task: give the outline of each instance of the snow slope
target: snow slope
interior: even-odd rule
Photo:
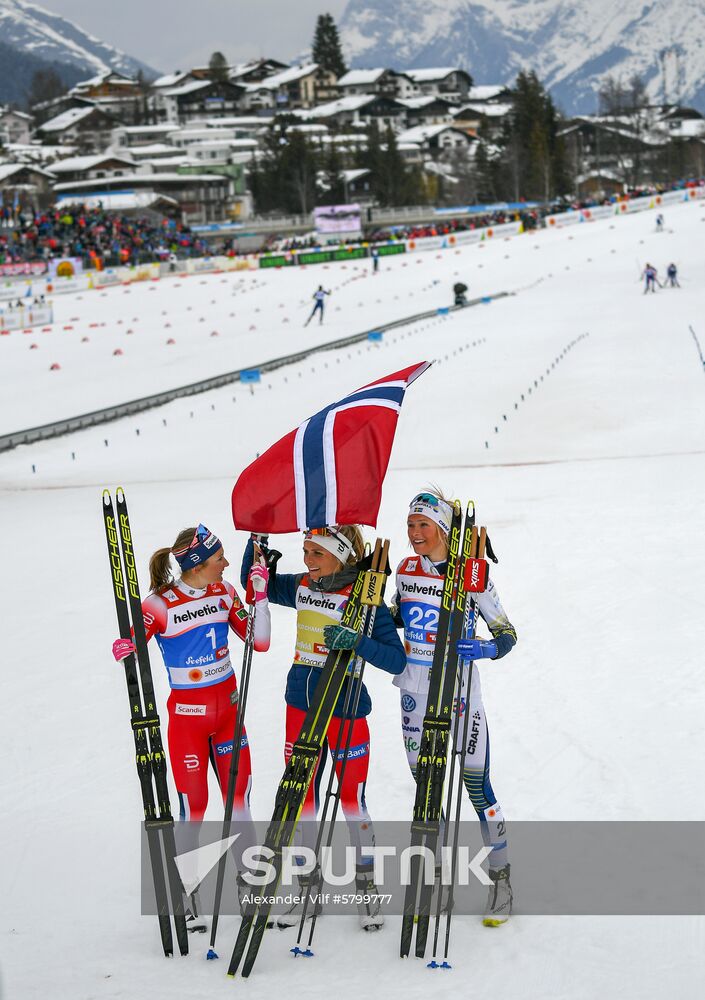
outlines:
[[[705,376],[688,325],[705,341],[702,313],[705,260],[702,207],[690,204],[667,209],[665,234],[654,234],[652,212],[459,251],[384,262],[379,276],[342,284],[356,272],[335,264],[325,275],[351,315],[331,313],[324,334],[373,327],[394,308],[415,312],[420,299],[445,304],[457,271],[475,293],[517,288],[515,297],[399,330],[376,343],[325,354],[266,376],[253,392],[240,384],[105,427],[0,455],[1,520],[12,547],[0,584],[0,600],[8,615],[0,686],[5,765],[0,775],[0,847],[5,866],[0,942],[4,994],[9,1000],[115,998],[326,996],[448,997],[491,989],[509,1000],[696,997],[705,989],[702,917],[516,917],[496,933],[469,916],[454,920],[451,973],[433,975],[419,962],[398,960],[398,917],[373,939],[358,932],[354,917],[320,920],[315,962],[294,962],[288,935],[268,933],[251,980],[230,982],[221,963],[205,963],[197,941],[188,959],[161,958],[155,919],[139,917],[138,824],[140,812],[122,678],[108,651],[115,629],[99,505],[103,485],[126,485],[141,570],[151,550],[171,542],[181,526],[201,519],[221,535],[236,567],[244,539],[230,529],[229,494],[239,470],[282,433],[343,392],[418,360],[438,361],[407,393],[384,495],[378,530],[391,538],[393,561],[406,553],[404,525],[408,497],[433,481],[461,498],[474,497],[501,559],[493,575],[520,638],[517,648],[503,662],[482,664],[483,686],[493,740],[493,784],[510,819],[703,820],[703,575],[700,540],[705,536]],[[82,408],[95,381],[110,398],[130,395],[140,368],[161,362],[165,345],[134,333],[123,359],[91,354],[85,363],[69,339],[58,389],[49,394],[33,359],[47,349],[10,356],[11,378],[33,401],[34,423]],[[275,607],[273,649],[256,660],[247,723],[253,752],[255,817],[267,818],[282,767],[283,687],[293,641],[293,616]],[[373,759],[366,797],[374,819],[407,818],[414,798],[398,727],[398,698],[387,677],[371,671]],[[237,294],[259,305],[261,345],[229,342],[233,368],[245,350],[275,356],[300,346],[321,331],[296,327],[321,270],[270,274]],[[164,296],[186,354],[170,374],[179,379],[189,362],[199,371],[210,342],[188,318],[213,293],[232,298],[232,288],[189,280],[177,293],[166,284],[99,300],[111,333]],[[637,271],[648,258],[663,271],[670,258],[680,262],[683,288],[643,297]],[[289,568],[298,567],[300,538],[277,538]],[[237,921],[227,917],[218,932],[221,955],[229,953]],[[167,688],[156,652],[153,659],[162,705]],[[280,300],[293,318],[285,328],[278,322]],[[130,375],[115,376],[113,364],[125,361]],[[59,308],[87,309],[88,299]]]

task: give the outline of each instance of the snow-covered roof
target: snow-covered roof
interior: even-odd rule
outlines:
[[[89,208],[98,208],[101,204],[104,209],[117,211],[135,209],[147,209],[157,204],[179,205],[176,200],[165,195],[150,191],[140,191],[136,192],[123,192],[76,196],[68,195],[62,195],[56,202],[57,206],[64,206],[72,204],[82,204]]]
[[[168,122],[156,125],[128,126],[121,126],[115,130],[118,132],[123,133],[127,136],[133,136],[137,137],[147,134],[167,134],[170,132],[178,130],[180,126],[177,122]]]
[[[151,156],[158,156],[162,154],[169,155],[174,154],[176,148],[174,145],[165,143],[150,143],[142,146],[134,147],[130,147],[130,154],[136,159],[142,159]]]
[[[302,117],[311,118],[323,118],[330,117],[345,112],[356,111],[370,103],[380,100],[379,95],[373,94],[362,94],[360,95],[352,95],[335,100],[315,107],[302,112]]]
[[[502,85],[481,85],[469,87],[468,96],[472,101],[488,101],[497,97],[507,90],[506,86]]]
[[[183,96],[202,89],[212,86],[213,81],[209,79],[207,80],[190,80],[182,85],[163,90],[164,96],[169,97],[174,97]]]
[[[280,87],[306,77],[316,72],[320,65],[316,63],[311,63],[305,65],[292,67],[280,73],[267,77],[262,81],[248,85],[248,91],[252,92],[262,90],[275,90]]]
[[[12,116],[23,119],[31,122],[33,119],[32,115],[22,112],[7,106],[0,106],[0,118],[7,116]]]
[[[367,85],[377,82],[386,71],[383,67],[375,69],[361,69],[351,70],[338,79],[337,85],[341,87]]]
[[[701,119],[679,119],[676,127],[668,127],[668,133],[671,137],[686,138],[696,138],[705,137],[705,120]]]
[[[367,168],[360,168],[356,169],[346,169],[341,171],[341,175],[346,183],[350,183],[366,175],[370,174],[371,171]]]
[[[46,122],[40,126],[40,130],[44,132],[64,131],[94,113],[96,107],[85,107],[71,108]]]
[[[72,172],[89,170],[94,168],[107,161],[115,160],[128,166],[134,166],[134,161],[130,158],[117,154],[107,152],[101,154],[70,157],[66,159],[55,162],[52,166],[52,172],[59,174]]]
[[[512,111],[512,104],[481,104],[469,103],[462,106],[453,116],[459,118],[469,111],[478,116],[483,116],[487,118],[496,118],[503,117]]]
[[[464,72],[457,67],[444,67],[442,68],[433,68],[405,70],[404,72],[414,83],[431,82],[444,79],[451,74],[457,72]]]
[[[7,163],[5,164],[0,164],[0,182],[25,169],[38,173],[51,179],[53,174],[33,164],[21,163]]]
[[[411,109],[420,109],[429,106],[438,102],[445,102],[449,107],[449,113],[455,106],[446,97],[435,95],[424,95],[408,98],[397,98],[398,102]]]
[[[423,143],[441,134],[446,131],[452,131],[467,137],[466,133],[452,125],[448,124],[438,124],[434,125],[418,125],[402,133],[398,137],[398,142],[415,143]]]
[[[176,172],[157,172],[159,173],[127,174],[117,177],[113,177],[63,183],[55,185],[54,190],[58,192],[94,188],[98,185],[107,185],[115,183],[122,185],[152,183],[152,184],[182,182],[187,183],[208,183],[221,182],[225,179],[222,175],[208,174],[183,174]]]
[[[170,74],[166,74],[158,78],[152,83],[152,87],[161,89],[166,88],[172,88],[177,86],[183,81],[190,78],[190,73],[185,71],[177,71]]]

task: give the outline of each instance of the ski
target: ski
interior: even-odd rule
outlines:
[[[449,831],[448,824],[453,816],[450,882],[447,899],[444,955],[442,964],[437,963],[439,934],[442,911],[442,880],[437,886],[437,896],[432,960],[429,964],[429,968],[451,968],[448,957],[456,875],[461,812],[464,789],[463,774],[463,759],[468,742],[470,715],[470,700],[474,663],[469,660],[466,671],[464,661],[459,662],[459,699],[466,692],[466,707],[461,730],[461,713],[456,710],[453,727],[450,767],[445,814],[448,819],[444,829],[443,849],[447,848]],[[461,584],[469,595],[462,638],[474,638],[477,621],[477,594],[486,590],[488,575],[488,565],[484,555],[488,541],[486,528],[473,525],[471,539],[471,556],[466,562]]]
[[[242,977],[248,977],[256,959],[281,874],[283,849],[291,844],[299,817],[325,741],[326,733],[342,690],[357,657],[354,649],[329,652],[308,711],[279,785],[272,818],[263,845],[267,854],[272,875],[266,885],[258,888],[257,894],[262,900],[243,915],[227,974],[233,978],[242,962]],[[378,538],[369,568],[364,567],[358,572],[340,624],[359,631],[364,630],[366,622],[380,602],[388,569],[387,562],[388,542],[382,543]]]
[[[411,847],[419,850],[411,856],[410,880],[405,893],[400,949],[401,958],[409,955],[416,925],[415,955],[424,958],[430,920],[433,885],[426,884],[424,857],[419,855],[424,847],[435,856],[442,814],[442,800],[448,754],[448,745],[455,699],[458,692],[458,658],[454,651],[456,642],[463,634],[466,606],[464,580],[465,566],[470,558],[475,513],[473,503],[469,504],[461,530],[462,513],[460,505],[456,500],[448,541],[448,559],[444,578],[436,641],[430,676],[430,684],[416,770],[416,792],[411,829]]]
[[[124,664],[135,749],[136,764],[143,801],[144,821],[155,893],[162,946],[166,956],[172,956],[174,950],[170,916],[173,908],[175,930],[180,953],[188,955],[188,935],[185,917],[182,888],[175,862],[176,849],[167,782],[167,764],[161,738],[160,722],[157,714],[129,521],[124,492],[121,488],[116,491],[117,518],[110,491],[104,489],[102,500],[104,522],[120,638],[133,639],[138,653],[125,657]],[[168,903],[171,895],[172,909]]]

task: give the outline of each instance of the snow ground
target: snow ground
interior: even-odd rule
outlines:
[[[429,973],[420,962],[398,960],[398,917],[370,940],[346,917],[320,921],[315,962],[293,962],[288,935],[268,934],[251,980],[229,982],[222,963],[205,963],[197,941],[188,960],[161,958],[155,918],[139,918],[138,829],[140,807],[121,675],[108,652],[115,629],[99,505],[103,486],[125,484],[140,565],[184,525],[202,520],[222,536],[236,568],[244,539],[230,528],[230,491],[239,471],[274,440],[334,397],[424,358],[438,361],[407,393],[380,511],[379,532],[391,537],[393,561],[404,555],[407,499],[430,482],[476,503],[501,559],[493,575],[520,640],[507,660],[483,665],[483,688],[493,740],[493,783],[509,819],[703,820],[703,592],[705,377],[688,327],[691,323],[705,345],[703,207],[689,204],[667,210],[668,233],[656,234],[651,213],[452,251],[385,260],[376,279],[354,265],[158,283],[57,302],[54,332],[0,338],[3,431],[35,425],[296,350],[446,303],[456,274],[477,294],[517,290],[511,298],[395,331],[376,343],[323,354],[266,376],[253,391],[238,384],[129,419],[0,455],[1,522],[14,547],[11,571],[2,575],[0,600],[11,616],[1,683],[5,765],[0,776],[5,896],[0,931],[3,994],[8,1000],[203,997],[291,993],[356,995],[362,990],[393,997],[444,996],[491,984],[510,1000],[702,996],[704,920],[696,917],[517,917],[495,932],[466,916],[453,921],[453,973]],[[247,723],[253,752],[253,813],[267,819],[282,768],[283,687],[293,641],[293,616],[274,608],[272,649],[256,660]],[[366,796],[374,819],[408,818],[414,797],[398,728],[398,697],[387,676],[369,670],[373,762]],[[637,278],[646,259],[663,271],[671,258],[680,264],[683,288],[643,297]],[[299,329],[319,280],[334,291],[324,327]],[[290,569],[298,567],[300,540],[289,535],[276,540]],[[231,950],[236,921],[226,917],[217,936],[222,957]],[[163,705],[166,684],[156,651],[152,662]],[[215,794],[209,816],[221,815]]]

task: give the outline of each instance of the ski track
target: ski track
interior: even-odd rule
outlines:
[[[0,583],[0,599],[9,613],[2,692],[4,747],[0,833],[6,890],[0,928],[1,985],[7,1000],[72,1000],[276,995],[357,996],[361,989],[396,997],[446,996],[491,982],[509,1000],[590,1000],[598,995],[629,1000],[703,994],[703,920],[695,917],[516,917],[502,930],[484,929],[476,918],[455,917],[450,949],[455,972],[429,972],[419,961],[397,959],[399,919],[391,916],[380,935],[362,935],[353,917],[322,919],[316,931],[315,960],[292,960],[293,933],[268,933],[250,980],[233,982],[224,977],[237,921],[223,917],[218,936],[219,963],[205,963],[206,939],[193,940],[190,958],[162,959],[155,918],[139,916],[139,799],[123,679],[108,650],[116,629],[99,504],[102,485],[126,485],[144,593],[147,556],[200,519],[224,538],[235,583],[244,537],[230,529],[230,491],[239,471],[272,442],[328,401],[375,378],[426,358],[438,361],[407,393],[385,488],[378,530],[391,538],[393,563],[407,551],[404,528],[407,499],[430,482],[477,502],[479,523],[487,523],[501,562],[492,573],[519,636],[518,646],[507,659],[480,667],[492,737],[493,783],[508,819],[703,820],[703,590],[705,379],[688,327],[703,335],[703,206],[668,207],[669,233],[654,234],[653,212],[453,251],[387,259],[374,279],[363,264],[162,282],[55,301],[57,325],[31,353],[22,333],[0,338],[0,360],[6,386],[0,417],[4,430],[37,424],[249,364],[448,302],[452,283],[461,276],[473,295],[523,288],[514,297],[392,331],[382,342],[323,353],[265,376],[253,390],[238,384],[94,429],[0,455],[0,503],[13,554]],[[274,607],[272,649],[255,659],[247,723],[253,755],[253,813],[267,819],[283,763],[283,692],[294,636],[293,614]],[[366,797],[374,819],[410,818],[413,796],[398,725],[398,695],[387,676],[370,668],[372,758]],[[671,258],[680,264],[683,288],[643,297],[636,269],[651,259],[662,273]],[[334,291],[324,327],[300,329],[319,281]],[[286,569],[300,566],[300,538],[277,539]],[[241,316],[217,338],[209,337],[236,299]],[[165,704],[166,679],[155,649],[153,667],[160,704]],[[210,818],[222,815],[213,787]],[[171,311],[169,332],[161,327],[161,310]],[[163,342],[170,331],[178,343],[172,354]],[[136,316],[140,333],[123,334]]]

